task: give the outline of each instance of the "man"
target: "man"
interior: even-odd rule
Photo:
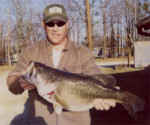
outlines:
[[[52,67],[54,67],[66,71],[76,73],[81,73],[90,75],[99,74],[100,72],[90,51],[86,47],[80,46],[75,45],[68,37],[69,26],[69,22],[67,14],[65,8],[61,5],[53,4],[46,7],[44,11],[43,19],[42,23],[47,37],[47,40],[40,41],[22,51],[18,62],[15,69],[9,74],[7,81],[8,87],[11,92],[15,94],[21,94],[25,90],[29,90],[29,96],[27,108],[25,110],[27,113],[25,119],[33,124],[36,122],[36,117],[40,117],[44,120],[46,124],[51,125],[86,125],[90,125],[90,118],[89,111],[79,112],[63,111],[61,115],[56,115],[55,112],[52,112],[52,105],[51,105],[39,96],[34,86],[33,86],[20,78],[21,72],[24,71],[27,65],[31,60],[40,62]],[[108,109],[112,106],[115,106],[115,102],[109,100],[107,101],[102,100],[98,100],[94,102],[96,108],[101,110]],[[42,125],[39,121],[36,125]]]

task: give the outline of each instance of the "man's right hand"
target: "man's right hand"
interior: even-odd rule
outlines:
[[[10,91],[15,94],[20,94],[25,90],[31,90],[35,88],[35,86],[31,85],[31,84],[24,80],[20,77],[21,75],[17,73],[16,75],[16,73],[14,74],[13,74],[9,76],[8,76],[7,80],[7,84]]]
[[[35,86],[31,84],[25,80],[21,78],[20,77],[19,82],[21,87],[25,90],[31,90],[35,89]]]

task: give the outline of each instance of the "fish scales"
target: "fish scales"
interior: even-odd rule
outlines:
[[[104,89],[108,86],[106,86],[99,81],[88,76],[74,74],[67,72],[65,72],[53,69],[53,68],[48,67],[44,65],[41,66],[45,67],[46,68],[43,68],[43,69],[46,75],[46,73],[49,74],[44,76],[52,76],[44,79],[50,79],[50,81],[54,81],[53,82],[57,80],[58,81],[62,81],[60,82],[64,81],[62,80],[71,81],[72,84],[76,86],[77,84],[77,88],[79,85],[79,89],[75,89],[76,91],[76,95],[78,92],[82,92],[82,95],[85,94],[85,96],[89,97],[91,95],[92,96],[94,96],[94,94],[96,98],[96,96],[101,97],[102,97],[102,94],[99,92],[96,91],[101,91],[99,90]],[[105,91],[107,90],[103,91],[103,97],[106,98],[107,98],[109,93],[108,93]],[[84,86],[85,91],[81,90],[81,87]],[[98,86],[102,88],[100,89],[97,88],[99,87],[95,85],[97,84],[102,86]],[[89,94],[86,92],[93,92],[93,94]],[[112,94],[111,92],[109,97],[113,95]],[[36,66],[41,65],[39,64],[37,63]],[[53,72],[49,72],[50,69]],[[91,91],[87,91],[88,88]],[[67,82],[65,83],[69,83],[71,82]],[[100,95],[97,95],[98,94],[100,93]],[[41,69],[40,71],[42,72]],[[113,89],[115,88],[110,88]],[[89,96],[87,96],[88,94]],[[96,89],[93,89],[94,88]]]
[[[134,116],[136,112],[141,111],[144,109],[144,101],[135,95],[131,93],[116,89],[115,86],[113,78],[106,76],[108,75],[91,76],[80,74],[76,74],[55,69],[40,63],[36,62],[31,62],[27,68],[27,70],[23,75],[22,77],[36,86],[38,91],[41,96],[51,103],[53,103],[56,113],[60,114],[63,108],[68,110],[77,111],[82,111],[91,109],[94,106],[93,103],[95,99],[112,99],[119,103],[123,105],[126,110],[128,110],[129,114],[132,116]],[[54,92],[54,94],[52,95],[47,95],[48,92]]]
[[[66,83],[68,86],[68,83],[73,83],[72,85],[76,86],[80,89],[74,89],[79,91],[77,92],[83,91],[83,93],[85,92],[85,95],[90,95],[86,92],[92,92],[94,96],[94,93],[96,98],[96,96],[98,97],[109,98],[107,97],[111,98],[115,98],[117,97],[113,90],[118,91],[119,91],[114,88],[108,87],[99,81],[95,79],[88,76],[80,75],[67,72],[61,71],[51,68],[39,63],[35,63],[35,65],[45,67],[43,68],[42,68],[45,73],[45,74],[47,73],[48,75],[43,75],[43,77],[46,76],[48,77],[45,79],[50,79],[50,81],[54,81],[53,82],[57,80],[57,81],[61,81],[66,80],[65,84]],[[87,89],[91,90],[92,91],[87,91]],[[81,87],[83,86],[83,88],[81,91]],[[51,72],[48,71],[51,70]],[[72,82],[67,82],[70,81]],[[97,86],[100,85],[102,86]],[[41,71],[40,69],[39,71]],[[104,92],[103,90],[104,88]],[[49,77],[50,76],[52,77]],[[105,89],[106,88],[108,89]],[[84,90],[85,88],[85,91]],[[119,96],[118,97],[119,99]]]
[[[52,68],[43,64],[39,63],[35,63],[35,65],[37,68],[38,69],[39,67],[39,73],[41,73],[45,72],[43,73],[48,75],[44,75],[41,77],[46,77],[44,76],[48,77],[44,79],[50,79],[48,80],[53,81],[57,80],[58,81],[67,79],[65,80],[72,80],[70,81],[75,82],[74,84],[76,84],[76,80],[77,81],[83,81],[82,84],[87,84],[94,83],[100,85],[104,87],[108,88],[110,87],[108,86],[96,79],[92,77],[90,77],[87,75],[78,74],[67,72]],[[111,87],[109,88],[113,89],[115,88],[111,88]],[[49,72],[50,71],[52,72]],[[50,76],[52,77],[49,77]]]

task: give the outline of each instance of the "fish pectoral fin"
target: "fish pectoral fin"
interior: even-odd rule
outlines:
[[[61,106],[58,104],[54,104],[53,107],[54,105],[54,109],[56,113],[56,114],[60,115],[61,114],[63,109],[62,106]]]
[[[92,77],[100,81],[101,81],[102,84],[109,87],[115,87],[117,83],[117,82],[115,78],[116,77],[111,76],[113,75],[110,75],[106,74],[108,75],[104,74],[100,74],[96,75],[92,75]]]
[[[58,114],[59,116],[59,113],[60,115],[63,109],[61,105],[56,102],[55,98],[49,98],[48,94],[47,96],[43,96],[43,98],[47,100],[49,102],[53,104],[53,107],[57,115]]]

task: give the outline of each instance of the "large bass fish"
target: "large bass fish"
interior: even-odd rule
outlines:
[[[115,80],[111,77],[108,75],[102,75],[91,76],[61,71],[37,62],[31,62],[28,66],[26,71],[23,73],[22,78],[26,80],[32,84],[35,85],[40,96],[41,96],[49,102],[53,104],[56,113],[60,114],[63,108],[64,109],[72,111],[83,111],[88,110],[94,107],[93,103],[95,99],[112,99],[119,103],[123,105],[126,110],[128,111],[131,116],[133,116],[138,112],[143,110],[144,108],[144,102],[138,97],[137,96],[126,91],[119,90],[115,88]]]

